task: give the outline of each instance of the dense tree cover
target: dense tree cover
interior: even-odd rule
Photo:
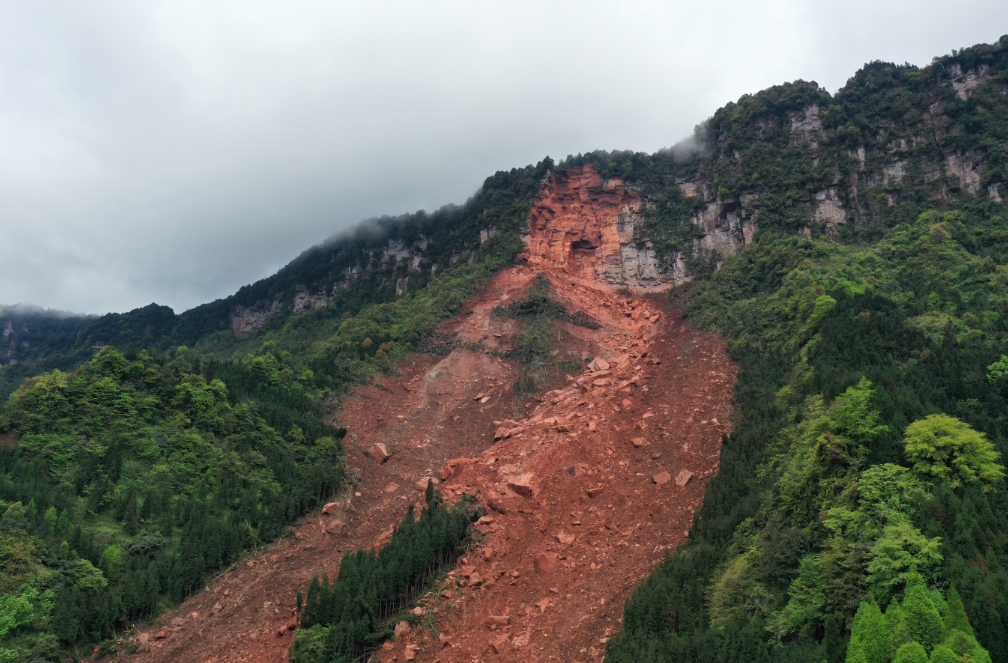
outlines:
[[[27,377],[57,368],[67,370],[90,358],[94,350],[78,348],[80,330],[95,320],[96,316],[79,316],[56,311],[6,306],[0,305],[0,400],[4,399]]]
[[[654,154],[596,152],[569,158],[561,167],[590,163],[605,176],[623,175],[647,200],[637,242],[652,245],[669,267],[679,258],[698,282],[682,296],[691,320],[725,334],[740,365],[736,425],[688,541],[627,603],[624,632],[610,643],[610,660],[843,660],[847,641],[886,642],[875,614],[920,605],[917,577],[947,630],[955,595],[963,607],[955,628],[989,651],[993,661],[1008,661],[1008,494],[1004,491],[1005,401],[1008,396],[1008,215],[995,194],[1006,179],[1008,38],[941,58],[925,69],[872,62],[833,96],[805,81],[774,87],[725,106],[697,130],[693,150],[675,149]],[[432,348],[433,329],[518,253],[531,201],[553,164],[549,161],[495,174],[466,205],[373,222],[304,253],[276,275],[180,315],[158,304],[89,322],[70,338],[63,328],[35,340],[49,352],[0,370],[2,396],[26,376],[59,368],[20,387],[1,414],[0,629],[3,646],[25,658],[53,658],[62,643],[87,643],[199,586],[202,574],[269,538],[321,496],[319,480],[337,483],[341,459],[336,433],[322,423],[323,402],[417,348]],[[500,312],[527,320],[517,351],[530,369],[546,363],[559,318],[578,323],[534,286],[526,301]],[[721,212],[757,220],[762,233],[715,275],[718,258],[698,241],[705,232],[693,219],[716,202]],[[889,624],[893,660],[973,655],[969,638],[897,637]],[[240,307],[274,311],[247,339],[230,333],[230,319]],[[828,228],[815,216],[823,194],[843,203],[847,223]],[[983,70],[984,84],[959,96],[962,72]],[[294,311],[304,294],[326,296],[326,307]],[[140,350],[123,356],[110,348],[73,370],[104,344]],[[853,634],[862,606],[867,630]],[[953,161],[980,180],[954,174]]]
[[[904,600],[892,600],[883,614],[873,598],[860,603],[854,619],[845,663],[878,663],[923,661],[933,663],[955,663],[963,660],[990,663],[990,655],[977,641],[965,613],[961,598],[953,586],[949,591],[947,600],[938,590],[928,589],[920,575],[912,573],[907,580]]]
[[[276,538],[286,526],[341,486],[344,470],[340,430],[316,426],[310,438],[296,424],[285,430],[274,429],[259,413],[255,401],[235,402],[222,381],[204,376],[202,362],[196,354],[181,348],[158,359],[144,351],[123,355],[109,346],[71,373],[56,371],[26,381],[14,394],[0,417],[0,430],[7,431],[0,452],[0,538],[0,655],[11,659],[56,656],[59,646],[77,646],[107,638],[117,630],[200,588],[207,573],[231,563],[250,547]],[[277,390],[292,389],[282,375]]]
[[[746,661],[751,660],[841,660],[857,608],[863,600],[902,601],[909,573],[922,572],[930,588],[959,588],[980,643],[996,661],[1008,661],[1008,575],[1005,571],[1007,505],[1001,464],[1005,448],[1007,244],[1006,212],[996,193],[1005,182],[1004,145],[1008,144],[1008,36],[992,46],[979,46],[939,59],[924,69],[878,62],[867,65],[832,97],[812,82],[777,86],[727,105],[697,129],[693,149],[652,154],[597,152],[568,158],[561,166],[589,163],[606,176],[622,174],[649,199],[642,236],[670,261],[679,256],[698,282],[677,295],[692,321],[725,334],[740,365],[735,432],[724,444],[720,474],[709,486],[688,542],[627,601],[624,632],[610,643],[608,660]],[[703,251],[695,218],[715,201],[723,213],[753,218],[761,229],[754,242],[713,274],[716,257]],[[865,377],[880,427],[865,441],[832,419]],[[829,195],[843,203],[847,223],[831,228],[817,222],[817,198]],[[869,515],[870,499],[883,499],[878,482],[901,487],[906,507]],[[986,80],[965,96],[956,91],[968,71]],[[965,161],[976,179],[970,184],[952,166]],[[920,651],[909,644],[901,656],[909,660]],[[862,507],[862,487],[872,496]]]
[[[337,578],[331,584],[327,577],[313,579],[307,593],[298,631],[291,652],[291,661],[298,663],[342,663],[359,659],[392,635],[395,615],[414,599],[445,566],[454,562],[467,543],[472,523],[479,514],[473,499],[465,495],[454,505],[446,507],[429,481],[426,496],[427,505],[417,519],[411,506],[389,542],[378,551],[362,550],[343,556]]]
[[[841,660],[861,602],[906,606],[911,578],[919,575],[928,591],[958,589],[977,640],[995,662],[1008,660],[1008,536],[1008,488],[1004,481],[1008,386],[994,369],[1008,347],[1008,249],[998,239],[1008,226],[1000,206],[991,204],[956,212],[922,214],[913,224],[898,224],[877,242],[852,244],[765,232],[720,271],[685,294],[688,315],[697,323],[723,332],[740,367],[735,432],[725,440],[719,475],[710,483],[689,539],[675,556],[667,559],[626,604],[624,632],[611,643],[607,660],[770,661]],[[917,648],[910,646],[884,660],[909,660]],[[918,641],[929,656],[937,641]]]

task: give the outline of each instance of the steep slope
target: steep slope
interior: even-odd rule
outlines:
[[[440,588],[425,599],[421,614],[430,616],[436,639],[426,630],[398,640],[378,659],[390,661],[415,647],[416,660],[467,661],[496,652],[498,660],[598,660],[607,638],[620,629],[622,603],[638,581],[685,538],[709,476],[717,470],[721,436],[730,432],[730,397],[735,371],[725,355],[725,346],[712,335],[698,334],[661,303],[617,295],[596,280],[593,286],[547,270],[560,302],[590,313],[603,325],[599,331],[570,330],[576,347],[597,358],[589,368],[530,404],[524,416],[502,421],[494,434],[498,440],[477,456],[450,462],[443,491],[477,493],[490,509],[477,526],[485,538]],[[476,315],[493,307],[492,301],[474,303]],[[503,278],[527,277],[529,271],[518,267]]]
[[[591,284],[603,283],[615,287],[628,287],[638,291],[672,283],[672,275],[662,272],[653,249],[639,249],[634,240],[639,237],[644,219],[642,198],[639,192],[628,188],[623,178],[616,176],[604,180],[592,167],[576,167],[569,170],[550,174],[545,181],[543,192],[534,202],[531,211],[523,261],[536,268],[565,274]]]
[[[548,158],[539,164],[500,172],[486,179],[479,191],[463,205],[448,205],[435,211],[368,220],[348,232],[337,235],[303,253],[273,275],[242,288],[233,295],[176,315],[169,309],[153,305],[123,314],[110,314],[94,322],[81,333],[87,344],[165,348],[175,345],[197,346],[212,340],[207,349],[213,351],[231,349],[233,340],[244,340],[264,327],[277,332],[291,316],[321,311],[337,324],[346,313],[353,314],[372,304],[393,300],[417,291],[452,266],[472,260],[482,246],[496,235],[507,235],[514,241],[527,213],[529,202],[538,190],[540,180],[553,164]],[[150,337],[144,335],[155,312],[159,317]],[[499,251],[512,255],[518,248],[503,242]]]
[[[576,278],[562,265],[541,264],[531,249],[522,255],[524,264],[501,272],[440,331],[455,347],[443,359],[421,355],[401,366],[402,375],[382,378],[343,402],[336,419],[349,429],[346,453],[361,481],[330,514],[307,519],[296,534],[224,575],[140,636],[138,660],[279,660],[289,645],[290,635],[276,635],[290,623],[295,590],[304,590],[313,575],[334,575],[343,552],[382,543],[410,504],[421,503],[426,477],[446,478],[441,487],[446,497],[475,492],[491,515],[481,520],[482,543],[470,553],[463,587],[426,603],[434,629],[451,637],[449,649],[419,632],[380,656],[389,660],[410,643],[420,659],[466,660],[485,651],[490,639],[513,660],[576,659],[579,651],[600,650],[605,636],[619,629],[619,605],[642,576],[682,541],[709,476],[717,469],[721,435],[730,432],[730,395],[735,373],[722,344],[713,335],[696,333],[663,303],[621,295],[605,279],[606,263],[579,265],[585,270]],[[560,322],[554,351],[575,366],[593,362],[548,393],[532,398],[514,390],[522,366],[508,357],[525,325],[499,313],[498,305],[521,299],[538,274],[548,277],[557,302],[592,317],[598,329]],[[573,174],[570,187],[595,229],[610,235],[629,205],[596,204],[597,175],[587,169]],[[505,614],[512,620],[491,634],[482,623],[491,616]],[[540,211],[553,200],[556,190],[548,185],[534,204]],[[380,442],[392,457],[380,464],[369,453]],[[573,234],[556,242],[577,249],[583,239]],[[552,231],[548,221],[538,231]]]
[[[5,399],[25,377],[55,368],[68,369],[90,357],[93,349],[78,349],[80,332],[95,320],[95,316],[83,316],[54,311],[0,305],[0,399]]]
[[[383,222],[388,235],[363,234],[312,249],[277,275],[182,316],[157,305],[103,318],[82,331],[72,352],[37,359],[75,364],[106,343],[163,350],[179,343],[194,345],[190,380],[225,381],[227,402],[257,411],[268,428],[307,455],[323,436],[326,404],[339,403],[364,437],[376,404],[397,418],[372,435],[400,451],[373,476],[401,486],[377,502],[358,503],[367,519],[348,541],[366,544],[397,518],[376,504],[396,505],[406,477],[436,469],[451,454],[482,458],[448,480],[449,488],[507,489],[507,480],[482,453],[497,429],[476,416],[431,414],[480,369],[495,376],[486,416],[535,433],[499,444],[508,466],[530,467],[541,483],[523,491],[558,501],[572,497],[542,476],[561,462],[539,445],[546,441],[559,455],[584,453],[590,470],[599,447],[633,421],[620,402],[603,440],[575,431],[544,431],[525,405],[532,391],[566,386],[563,370],[580,379],[582,353],[627,355],[646,347],[639,396],[662,417],[643,369],[665,384],[686,376],[662,374],[680,355],[667,343],[717,343],[679,323],[659,302],[620,299],[693,280],[682,296],[691,320],[723,334],[741,368],[734,427],[685,551],[666,560],[626,605],[626,630],[607,644],[610,660],[659,660],[717,652],[718,660],[840,660],[865,587],[866,541],[850,543],[856,555],[829,567],[822,518],[836,503],[854,510],[863,470],[888,462],[909,471],[902,440],[908,423],[937,412],[960,418],[1007,452],[1004,420],[1008,347],[1004,184],[1008,149],[1008,39],[947,55],[925,68],[871,62],[832,97],[813,83],[779,85],[725,106],[698,130],[694,151],[673,150],[652,155],[598,152],[496,174],[465,206]],[[76,423],[23,443],[0,414],[4,461],[35,463],[15,481],[2,481],[6,539],[29,546],[37,578],[63,592],[82,590],[74,575],[48,573],[46,564],[72,565],[80,554],[92,563],[84,584],[94,590],[118,571],[105,546],[144,544],[124,529],[138,462],[152,470],[152,461],[120,446],[118,429],[92,427],[87,440]],[[948,583],[960,589],[978,636],[996,660],[1008,660],[1008,590],[1004,490],[925,483],[926,509],[900,515],[913,532],[941,542],[942,573],[923,578],[942,595]],[[281,622],[274,598],[289,594],[278,557],[273,575],[227,575],[256,589],[239,603],[222,601],[218,616],[148,644],[166,651],[246,652],[233,625]],[[790,448],[814,439],[795,432],[820,420],[855,451],[836,454],[837,465],[804,467],[811,472],[845,470],[832,484],[846,493],[809,496],[800,521],[772,505]],[[444,393],[402,389],[416,401],[396,401],[377,385],[369,401],[345,400],[347,389],[395,366],[417,349],[454,357],[429,375],[448,377]],[[441,325],[485,284],[507,310],[540,272],[568,314],[548,323],[500,311],[478,296],[465,318]],[[870,401],[886,430],[856,443],[832,417],[849,387]],[[117,399],[105,386],[76,396],[97,409],[132,405],[119,413],[136,432],[150,404],[160,409],[180,397],[178,384],[164,383],[160,401]],[[117,592],[107,591],[107,626],[65,644],[97,642],[144,612],[116,612]],[[58,478],[79,539],[48,517],[55,498],[38,487]],[[598,655],[598,642],[576,645],[552,626],[545,656]],[[249,514],[241,524],[254,546],[266,514],[248,510],[248,501],[221,500],[220,509]],[[524,635],[535,641],[535,625],[523,620],[501,645],[505,656],[528,656]],[[221,497],[227,492],[197,473],[177,488],[180,493]],[[464,615],[507,606],[487,590],[460,603]],[[440,626],[457,634],[458,652],[477,652],[476,631],[449,619]],[[611,312],[631,305],[663,313],[640,329]],[[533,532],[493,542],[503,550],[548,549]],[[438,455],[425,440],[439,424],[453,433]],[[181,543],[170,521],[147,516],[139,521]],[[528,574],[520,570],[512,598],[528,607]],[[29,647],[42,619],[21,625],[18,646]],[[47,478],[49,456],[81,470]],[[351,441],[349,454],[367,483],[368,463]],[[692,434],[673,407],[665,428]],[[565,623],[583,604],[553,602]],[[618,558],[629,569],[645,569],[651,561],[630,555]],[[45,397],[31,404],[42,422],[53,413]],[[438,358],[421,354],[416,368],[423,377]],[[312,567],[306,561],[291,577],[302,586]],[[510,511],[500,521],[524,533],[524,527]],[[558,524],[552,507],[542,512],[547,529]],[[510,402],[493,401],[515,379]],[[170,575],[146,586],[157,597]],[[273,612],[265,622],[255,610],[268,601]],[[791,595],[813,598],[792,612]],[[289,509],[271,525],[287,524],[297,513]],[[228,554],[209,565],[217,569],[235,559]],[[264,651],[279,653],[285,645],[271,640]],[[618,591],[588,582],[586,592]],[[572,403],[549,403],[566,416]],[[623,468],[645,469],[632,455]],[[875,387],[859,389],[861,376],[869,376]],[[304,561],[314,553],[284,548]],[[518,271],[507,271],[523,247]],[[55,374],[35,394],[61,381]],[[619,495],[639,506],[637,492]]]

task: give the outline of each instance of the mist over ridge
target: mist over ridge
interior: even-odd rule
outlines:
[[[683,136],[726,101],[788,79],[816,80],[835,90],[864,62],[880,59],[926,64],[935,53],[996,39],[1008,16],[1001,2],[974,2],[962,7],[964,20],[950,24],[943,4],[916,4],[913,11],[881,3],[809,9],[794,3],[766,6],[636,4],[623,6],[588,5],[576,13],[531,3],[497,7],[460,7],[451,3],[338,10],[320,3],[278,8],[184,3],[48,13],[30,5],[6,5],[0,23],[0,117],[4,147],[0,161],[0,212],[5,224],[0,250],[0,301],[91,313],[129,310],[153,301],[184,311],[268,276],[313,244],[366,218],[465,201],[488,173],[601,147],[651,153]],[[584,36],[634,34],[633,55],[622,55]]]

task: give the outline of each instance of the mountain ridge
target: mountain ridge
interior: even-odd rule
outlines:
[[[641,249],[655,253],[661,274],[670,282],[683,282],[718,265],[752,238],[762,225],[800,232],[860,233],[910,217],[928,205],[947,206],[967,194],[999,202],[1008,173],[1008,144],[1005,113],[996,106],[1007,92],[998,77],[1005,66],[1006,37],[991,45],[980,45],[937,58],[924,68],[876,61],[864,66],[833,95],[814,84],[801,81],[775,86],[727,104],[696,128],[692,150],[665,149],[655,154],[594,152],[560,161],[556,170],[589,162],[606,178],[621,175],[631,189],[639,187],[646,202],[633,234]],[[536,167],[530,166],[492,175],[468,202],[426,212],[367,220],[306,250],[273,275],[247,285],[228,296],[179,313],[155,303],[124,313],[108,313],[86,324],[68,353],[111,344],[121,348],[191,346],[210,336],[229,331],[240,338],[256,332],[276,313],[282,318],[332,305],[337,315],[421,289],[437,272],[469,258],[476,246],[500,233],[528,232],[494,217],[494,196],[509,177]],[[642,165],[653,158],[674,174],[679,192],[657,189],[653,165]],[[367,278],[369,298],[347,300],[340,296],[351,281]],[[1000,139],[986,140],[965,128],[974,122],[995,123]],[[789,162],[789,172],[778,172],[767,164]],[[864,104],[872,104],[876,122],[866,120]]]

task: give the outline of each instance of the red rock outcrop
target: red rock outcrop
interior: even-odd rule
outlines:
[[[600,281],[611,286],[650,289],[672,283],[672,277],[661,273],[654,251],[645,243],[641,249],[634,240],[635,230],[643,220],[641,213],[641,198],[638,192],[627,188],[622,178],[603,179],[590,165],[559,173],[551,173],[532,205],[525,258],[530,266],[551,271],[561,270],[581,280],[595,284]]]

